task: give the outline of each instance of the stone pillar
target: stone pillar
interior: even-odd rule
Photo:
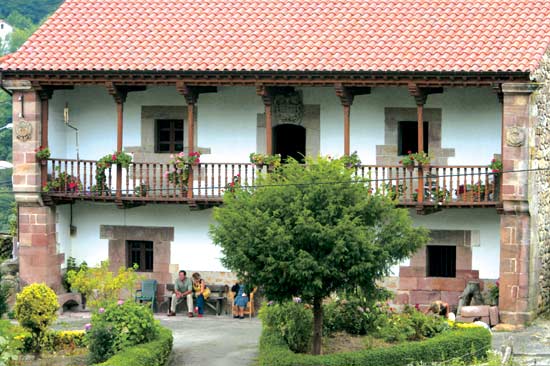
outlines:
[[[55,213],[55,209],[50,207],[30,206],[19,204],[19,247],[20,277],[23,286],[35,282],[45,283],[58,293],[61,289],[61,279],[60,266],[64,259],[64,254],[57,254]]]
[[[519,324],[529,321],[534,317],[536,308],[536,285],[530,278],[530,273],[535,262],[532,257],[534,252],[531,243],[531,219],[528,200],[529,195],[528,188],[529,173],[526,171],[514,173],[504,173],[502,179],[502,187],[503,213],[500,226],[500,285],[499,306],[501,319],[504,323]],[[536,89],[536,85],[531,83],[506,83],[501,86],[504,95],[503,106],[502,132],[504,137],[503,156],[503,172],[524,170],[529,168],[529,146],[527,137],[531,126],[531,93]]]
[[[3,84],[13,91],[13,121],[14,125],[13,142],[13,186],[18,207],[18,231],[17,238],[19,246],[20,274],[22,285],[37,282],[44,282],[56,291],[61,289],[60,265],[64,258],[57,252],[55,218],[55,210],[44,206],[41,196],[41,176],[40,167],[35,158],[36,150],[41,144],[41,101],[37,90],[33,89],[30,83],[25,81],[11,81]]]

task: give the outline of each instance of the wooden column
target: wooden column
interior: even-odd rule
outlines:
[[[197,103],[199,94],[197,87],[192,87],[180,82],[175,85],[178,92],[184,96],[187,106],[187,140],[188,154],[196,151],[196,143],[194,138],[195,134],[195,107]],[[194,171],[191,165],[189,169],[187,193],[187,198],[192,200],[193,196]]]
[[[350,113],[351,105],[353,104],[354,96],[349,88],[343,87],[342,84],[338,84],[335,86],[336,94],[339,98],[343,107],[344,117],[344,155],[349,156],[350,154]]]
[[[126,100],[128,90],[123,87],[118,87],[111,82],[106,85],[108,92],[112,95],[114,99],[116,104],[117,118],[117,152],[121,152],[123,149],[123,105]],[[116,202],[119,207],[122,207],[122,168],[120,164],[117,164],[116,178]]]
[[[49,129],[49,101],[53,94],[53,90],[46,88],[41,88],[37,90],[40,99],[41,105],[41,148],[47,148],[49,143],[48,139]],[[40,166],[41,174],[41,186],[44,187],[47,183],[47,161],[42,161]]]
[[[272,135],[273,131],[272,122],[272,110],[273,94],[271,88],[260,84],[257,88],[257,94],[261,97],[264,104],[265,110],[265,123],[266,153],[268,155],[273,155],[273,139]]]
[[[505,128],[504,121],[504,95],[502,91],[502,87],[500,83],[493,86],[493,89],[497,95],[498,101],[500,105],[501,113],[501,145],[500,158],[501,162],[503,161],[505,140],[504,133]],[[498,187],[495,186],[495,189],[498,189],[498,197],[496,197],[499,202],[502,202],[502,195],[501,197],[502,191],[501,186],[502,182],[502,178],[496,181],[495,185],[498,184]],[[497,207],[497,211],[502,214],[502,208],[500,204]],[[496,180],[496,175],[495,178]]]
[[[417,140],[418,146],[418,152],[424,152],[424,126],[423,109],[429,94],[442,93],[444,88],[422,87],[416,84],[412,83],[408,85],[409,93],[414,97],[417,108],[417,130],[418,136]],[[424,170],[422,166],[419,166],[418,171],[418,185],[417,208],[418,213],[423,211],[424,191]]]
[[[351,154],[350,141],[350,116],[351,106],[353,103],[355,95],[360,95],[369,94],[371,90],[370,87],[346,87],[341,84],[336,84],[335,87],[336,95],[338,96],[343,107],[344,117],[344,155],[348,156]]]

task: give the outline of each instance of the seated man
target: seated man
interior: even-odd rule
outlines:
[[[185,297],[187,301],[188,316],[193,318],[193,290],[192,283],[190,279],[186,277],[186,271],[180,270],[178,274],[178,278],[175,283],[174,290],[171,300],[171,306],[170,310],[167,315],[170,316],[176,316],[176,308],[177,304],[181,302]]]

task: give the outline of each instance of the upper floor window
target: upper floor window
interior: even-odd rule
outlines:
[[[456,246],[444,246],[430,245],[426,247],[427,273],[427,277],[456,277]]]
[[[127,246],[127,267],[131,267],[135,264],[139,265],[138,271],[143,272],[148,272],[153,271],[153,241],[138,241],[130,240],[126,242]]]
[[[413,154],[419,152],[418,145],[418,125],[417,121],[402,121],[398,123],[398,155],[407,155],[410,150]],[[424,135],[423,139],[424,145],[422,150],[427,153],[429,144],[429,126],[428,122],[424,122],[423,131]]]
[[[0,29],[4,29],[4,24],[0,24]]]
[[[156,120],[155,127],[155,152],[160,153],[171,153],[183,151],[184,147],[183,141],[184,137],[183,126],[183,120]]]

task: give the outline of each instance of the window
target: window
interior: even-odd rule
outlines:
[[[398,125],[398,155],[407,155],[409,150],[413,153],[418,152],[418,125],[417,121],[401,121]],[[424,142],[423,151],[428,153],[429,139],[429,126],[428,122],[424,122],[423,133],[424,131]]]
[[[183,120],[156,120],[155,127],[155,152],[160,153],[168,153],[181,152],[184,148],[183,141],[184,137],[183,128]]]
[[[456,246],[427,246],[427,277],[456,277]]]
[[[127,241],[127,251],[128,255],[127,266],[131,267],[135,264],[139,265],[138,271],[143,272],[149,271],[153,271],[153,241]]]

